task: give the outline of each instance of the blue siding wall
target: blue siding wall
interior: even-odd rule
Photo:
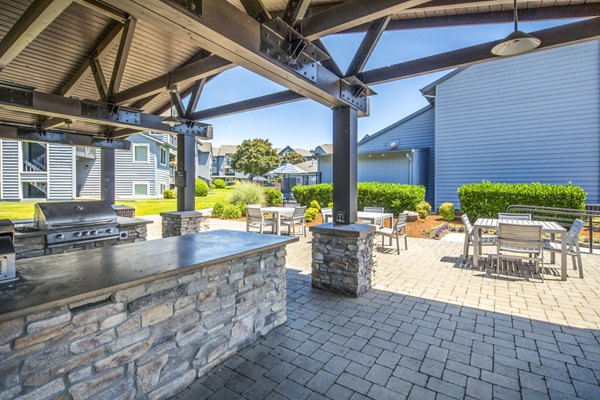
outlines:
[[[512,183],[537,181],[545,183],[562,184],[572,183],[583,187],[588,194],[588,202],[600,203],[599,188],[600,172],[600,41],[593,41],[474,65],[437,85],[435,122],[436,126],[436,206],[445,201],[458,202],[456,191],[461,184],[486,180]]]
[[[318,170],[321,174],[321,183],[332,183],[333,179],[332,164],[333,160],[333,155],[328,155],[324,156],[318,156]]]
[[[359,154],[390,151],[389,143],[396,142],[398,149],[410,149],[425,148],[429,149],[427,197],[428,201],[434,201],[434,109],[429,106],[375,134],[366,141],[363,140],[358,149]],[[394,158],[401,161],[393,167],[398,170],[394,172],[385,172],[383,168],[390,163],[360,155],[358,164],[359,174],[359,181],[373,181],[407,183],[409,163],[404,152],[401,157]]]

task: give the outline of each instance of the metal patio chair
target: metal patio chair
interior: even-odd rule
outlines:
[[[498,215],[498,219],[509,219],[518,220],[531,221],[532,219],[532,215],[527,213],[499,213]]]
[[[331,208],[321,208],[322,220],[323,223],[328,223],[327,218],[331,218],[333,215],[333,209]]]
[[[258,228],[260,233],[263,233],[265,227],[271,227],[271,233],[275,233],[276,229],[276,220],[273,218],[265,218],[260,206],[248,206],[246,210],[246,228],[247,232],[250,232],[250,228]]]
[[[406,222],[408,215],[407,213],[401,213],[398,217],[395,224],[390,228],[381,228],[376,233],[382,236],[382,246],[385,247],[385,237],[389,237],[389,244],[392,245],[392,238],[395,238],[396,241],[397,253],[400,254],[400,247],[399,243],[400,237],[404,237],[405,249],[408,250],[407,235],[407,229]]]
[[[363,207],[363,211],[365,212],[378,213],[384,213],[385,211],[384,207]],[[380,223],[379,228],[384,228],[384,220],[382,219]],[[360,221],[363,222],[369,222],[367,221]],[[393,225],[393,220],[392,223]]]
[[[461,219],[465,227],[465,234],[463,256],[463,262],[466,262],[469,252],[469,248],[471,245],[475,245],[474,240],[474,229],[470,222],[467,214],[462,214]],[[481,254],[484,246],[497,246],[497,236],[491,235],[487,235],[485,236],[480,236],[477,244],[479,247],[479,254]]]
[[[497,254],[496,259],[497,265],[496,271],[498,275],[503,260],[519,260],[531,262],[533,261],[537,272],[543,281],[542,265],[543,261],[542,228],[540,225],[524,225],[500,222],[498,232]]]
[[[300,207],[295,207],[292,216],[281,215],[281,227],[287,227],[288,235],[296,235],[296,226],[301,226],[303,230],[303,234],[306,238],[306,222],[305,217],[306,206]]]
[[[573,269],[579,269],[579,274],[580,278],[583,278],[583,268],[579,243],[579,235],[584,225],[583,220],[576,219],[571,226],[566,236],[567,250],[567,254],[572,257]],[[543,239],[542,244],[544,249],[553,253],[561,253],[561,244],[560,244],[548,239]],[[562,236],[560,240],[564,240]]]

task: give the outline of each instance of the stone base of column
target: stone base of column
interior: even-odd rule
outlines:
[[[199,210],[201,211],[166,212],[160,214],[162,218],[162,236],[163,238],[175,236],[180,236],[194,233],[203,232],[209,230],[209,223],[210,211]]]
[[[374,226],[365,224],[355,224],[345,225],[329,223],[310,227],[313,234],[312,245],[312,287],[354,297],[358,297],[368,291],[371,287],[376,266],[376,262],[374,250],[376,230]]]

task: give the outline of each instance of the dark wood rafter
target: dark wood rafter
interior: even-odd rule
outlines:
[[[295,26],[297,22],[303,19],[308,9],[311,0],[288,0],[283,16],[283,20],[290,26]]]
[[[129,18],[125,23],[122,33],[119,46],[115,60],[107,95],[110,98],[115,93],[119,91],[124,73],[132,42],[135,31],[137,21],[133,18]]]
[[[65,85],[59,90],[58,94],[65,96],[70,96],[73,92],[85,78],[87,73],[90,71],[90,65],[89,60],[95,58],[101,61],[105,58],[108,53],[116,44],[123,29],[123,24],[116,22],[112,22],[106,29],[102,39],[91,53],[86,60],[73,75]]]
[[[92,74],[99,94],[100,99],[103,101],[107,101],[108,91],[108,86],[106,82],[105,77],[100,62],[97,57],[92,57],[89,61]]]
[[[392,16],[387,16],[383,17],[376,20],[371,23],[361,43],[346,72],[345,76],[352,76],[363,70],[370,57],[387,26]]]
[[[356,74],[360,80],[369,85],[373,85],[459,67],[496,58],[491,53],[490,49],[497,42],[491,42],[469,47],[401,63],[386,67],[375,69]],[[596,18],[531,33],[542,39],[541,48],[547,48],[600,38],[600,18]],[[289,90],[217,107],[192,114],[192,118],[200,120],[219,117],[300,100],[305,98]]]
[[[321,61],[321,65],[333,73],[337,76],[341,78],[344,74],[343,73],[324,44],[320,39],[316,39],[316,40],[312,42],[313,44],[330,57],[331,58]]]
[[[13,60],[48,26],[71,4],[73,0],[34,0],[32,4],[26,9],[24,13],[4,36],[0,42],[0,72]]]
[[[144,109],[146,105],[155,99],[159,96],[160,96],[160,93],[156,93],[143,98],[138,100],[131,105],[132,108],[140,109]]]
[[[169,89],[172,106],[174,107],[179,117],[184,117],[185,115],[185,107],[183,103],[182,99],[176,87],[173,87]]]
[[[514,15],[512,10],[490,12],[482,13],[458,14],[454,15],[419,18],[399,19],[390,21],[387,27],[386,31],[445,27],[503,23],[512,23]],[[519,21],[525,21],[561,20],[591,17],[596,17],[600,16],[600,3],[589,3],[576,5],[523,9],[519,9]],[[369,24],[364,24],[339,33],[347,33],[362,32],[368,29]]]
[[[163,91],[169,86],[173,84],[180,84],[204,78],[216,74],[233,67],[232,63],[218,56],[213,55],[185,65],[171,72],[167,73],[143,83],[129,88],[114,94],[113,98],[116,104],[121,104],[144,98]]]
[[[358,78],[367,85],[379,84],[391,81],[467,65],[497,58],[491,54],[491,49],[498,41],[494,41],[461,49],[435,55],[367,71],[357,74]],[[600,18],[590,19],[530,33],[542,40],[539,49],[548,48],[600,38]]]
[[[248,14],[250,16],[257,21],[262,23],[271,19],[271,16],[269,12],[263,4],[261,0],[240,0],[244,8]]]
[[[103,2],[98,0],[73,0],[77,3],[92,10],[96,13],[106,16],[120,22],[124,22],[129,17],[126,13],[114,7],[110,6]]]
[[[202,120],[219,117],[238,113],[287,103],[305,99],[302,95],[296,93],[288,90],[258,97],[208,109],[194,112],[188,118],[195,120]]]
[[[186,105],[185,116],[188,117],[195,111],[205,84],[206,84],[208,78],[203,78],[203,79],[196,81],[192,87],[190,93],[187,106]]]

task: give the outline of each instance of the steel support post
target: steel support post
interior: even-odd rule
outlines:
[[[347,106],[341,106],[333,109],[333,191],[334,213],[334,222],[344,224],[352,224],[356,222],[357,218],[357,125],[358,119],[357,110]]]
[[[177,170],[176,175],[177,197],[177,211],[195,211],[195,147],[196,141],[194,137],[183,135],[177,135]]]
[[[111,148],[102,148],[101,153],[101,198],[111,204],[115,204],[115,149]]]

